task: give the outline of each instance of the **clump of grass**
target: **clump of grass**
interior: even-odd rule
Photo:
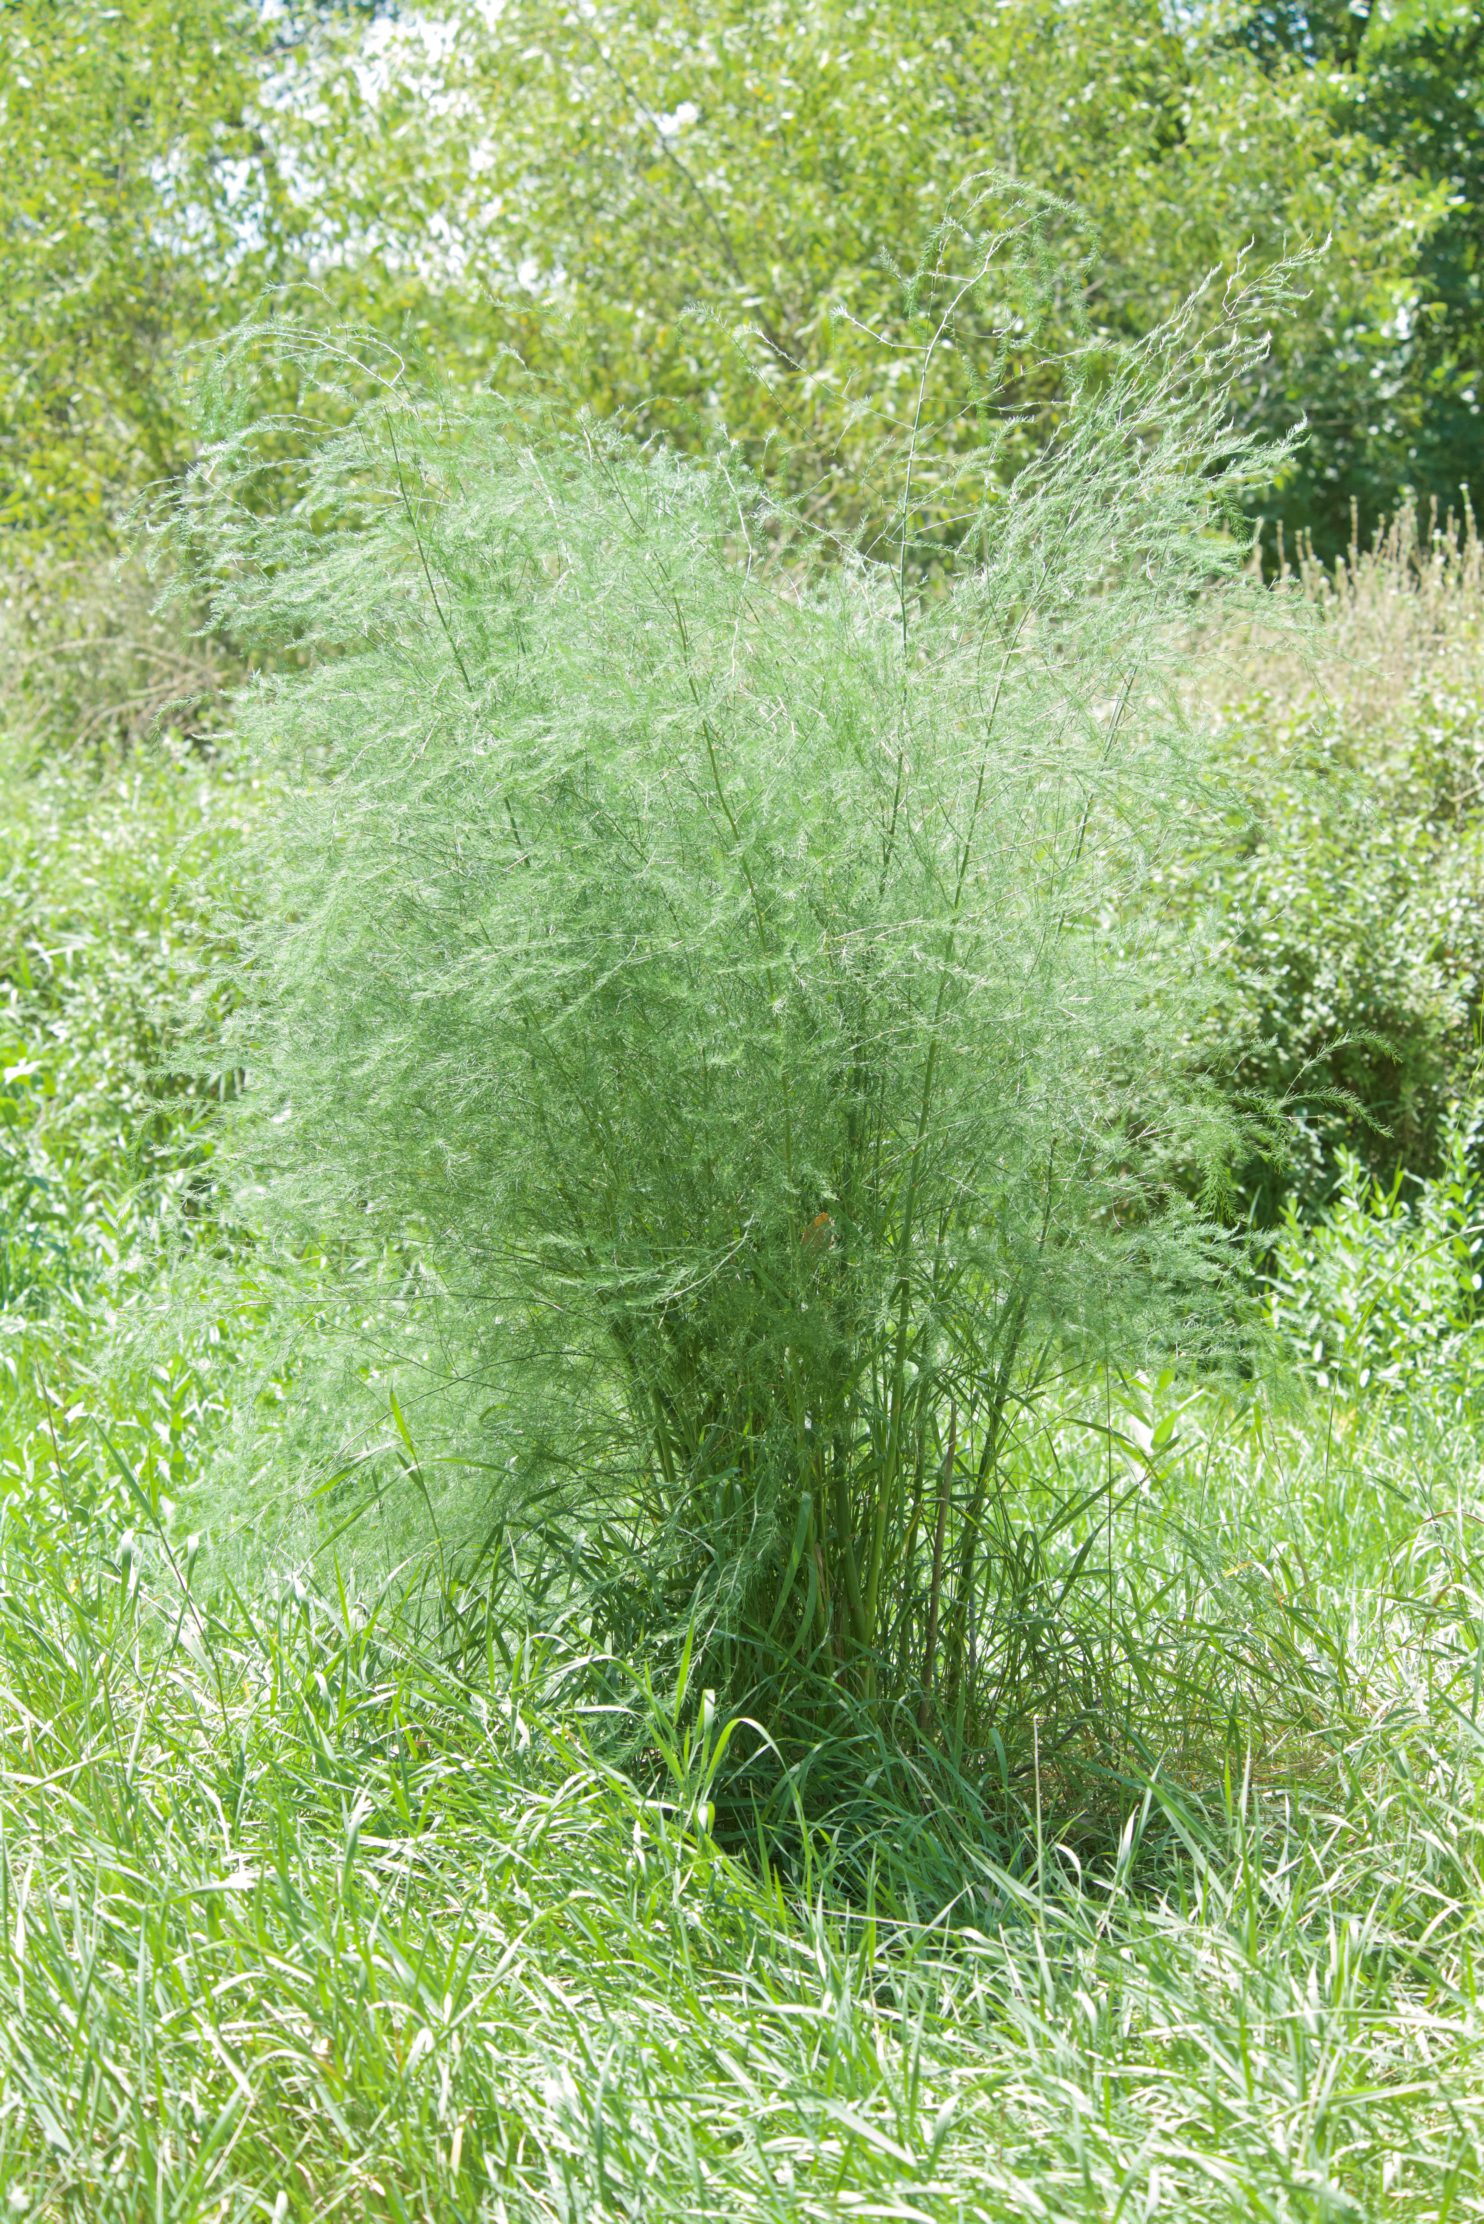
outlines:
[[[1461,663],[1476,669],[1484,591],[1484,547],[1466,489],[1461,512],[1441,513],[1435,503],[1424,512],[1409,499],[1363,543],[1355,525],[1348,549],[1325,565],[1306,540],[1290,552],[1278,536],[1276,584],[1320,608],[1339,637],[1336,655],[1325,663],[1325,692],[1351,716],[1364,712],[1385,732],[1404,719],[1418,683],[1439,678],[1441,665],[1452,677]],[[1281,659],[1266,659],[1270,679],[1312,680],[1312,673],[1284,673]]]
[[[1179,324],[1090,378],[1045,457],[1004,496],[985,459],[959,473],[955,539],[911,507],[916,425],[871,557],[820,565],[800,529],[730,464],[684,465],[528,401],[422,402],[394,388],[296,461],[277,514],[260,481],[286,444],[281,422],[219,441],[192,485],[184,514],[209,551],[215,622],[295,660],[242,697],[239,720],[275,791],[231,1057],[245,1069],[249,1176],[316,1243],[406,1245],[436,1278],[438,1308],[486,1388],[484,1532],[513,1560],[554,1520],[583,1557],[598,1635],[623,1651],[660,1631],[700,1627],[709,1681],[737,1696],[832,1685],[872,1711],[963,1735],[1008,1703],[986,1664],[985,1603],[1012,1571],[1004,1463],[1015,1423],[1049,1375],[1082,1362],[1199,1344],[1219,1306],[1221,1247],[1189,1190],[1217,1193],[1232,1141],[1220,1104],[1177,1054],[1188,991],[1144,917],[1164,847],[1202,807],[1202,751],[1178,711],[1193,600],[1240,568],[1215,526],[1255,459],[1226,422],[1226,383],[1257,340],[1243,299],[1215,344]],[[946,235],[928,355],[993,274]]]

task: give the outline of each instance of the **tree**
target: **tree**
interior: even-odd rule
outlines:
[[[1403,486],[1448,505],[1457,503],[1461,486],[1484,486],[1484,252],[1479,223],[1484,194],[1484,18],[1470,0],[1286,0],[1249,9],[1238,18],[1235,37],[1258,55],[1272,82],[1301,76],[1320,87],[1351,133],[1369,141],[1408,183],[1431,200],[1428,219],[1418,232],[1414,286],[1374,338],[1371,364],[1346,365],[1322,407],[1310,509],[1325,515],[1336,539],[1352,497],[1369,516],[1394,507]]]
[[[264,22],[246,0],[129,0],[122,7],[84,0],[60,9],[49,0],[7,0],[0,12],[0,526],[13,538],[74,545],[111,534],[120,502],[144,480],[176,472],[191,450],[177,376],[181,345],[242,310],[277,267],[287,205],[252,108],[268,46]]]
[[[1474,466],[1482,419],[1472,371],[1479,333],[1480,31],[1456,0],[1408,0],[1362,17],[1332,0],[1218,7],[1173,21],[1154,0],[1015,0],[968,17],[944,0],[867,9],[850,0],[624,0],[571,10],[555,0],[386,8],[337,1],[260,10],[248,0],[86,0],[63,14],[42,0],[7,0],[0,66],[0,522],[33,536],[94,532],[142,480],[177,472],[193,446],[179,375],[182,345],[236,320],[266,284],[313,278],[310,314],[370,326],[466,385],[501,376],[507,350],[633,426],[699,448],[725,434],[847,532],[863,515],[872,457],[897,428],[932,328],[903,309],[904,279],[934,257],[942,223],[982,205],[990,172],[1050,193],[1042,253],[1007,271],[976,349],[933,357],[931,413],[962,418],[961,449],[977,443],[983,394],[1023,419],[1001,462],[1017,469],[1057,420],[1060,352],[1114,346],[1165,317],[1199,279],[1330,239],[1240,402],[1249,426],[1271,436],[1307,415],[1311,440],[1268,509],[1344,540],[1351,499],[1379,511],[1408,483],[1447,496]]]
[[[1282,497],[1290,515],[1343,512],[1363,450],[1382,489],[1395,479],[1384,440],[1369,434],[1377,392],[1404,373],[1404,337],[1421,297],[1418,256],[1445,216],[1446,191],[1362,125],[1344,82],[1292,51],[1256,51],[1221,17],[1173,28],[1154,0],[1019,0],[969,16],[942,0],[866,10],[845,0],[686,0],[567,9],[550,0],[522,0],[497,11],[461,1],[321,42],[299,125],[289,102],[280,120],[338,249],[326,259],[326,285],[348,307],[414,320],[434,353],[484,375],[507,345],[606,412],[695,446],[726,433],[840,524],[858,517],[872,456],[904,410],[927,334],[902,313],[903,277],[932,256],[941,220],[984,193],[986,173],[1008,174],[1059,199],[1043,253],[1006,272],[976,349],[934,361],[933,414],[961,416],[965,447],[979,440],[975,398],[990,390],[1027,421],[1002,458],[1013,469],[1048,431],[1064,381],[1044,357],[1129,338],[1169,314],[1199,280],[1330,238],[1302,301],[1290,301],[1241,405],[1253,429],[1281,434],[1307,412],[1314,434]]]

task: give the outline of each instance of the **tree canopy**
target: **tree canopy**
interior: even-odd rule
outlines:
[[[1002,445],[1007,470],[1041,438],[1060,398],[1048,358],[1116,346],[1156,322],[1208,275],[1213,318],[1227,280],[1307,246],[1319,251],[1240,400],[1246,428],[1269,437],[1307,419],[1308,442],[1261,507],[1334,547],[1348,538],[1351,502],[1373,519],[1410,487],[1448,503],[1479,469],[1481,284],[1475,215],[1484,153],[1484,32],[1461,0],[1396,0],[1367,12],[1326,0],[1167,11],[1154,0],[1004,0],[969,17],[946,0],[804,0],[607,0],[578,11],[552,0],[294,8],[229,0],[85,0],[63,16],[41,0],[9,0],[0,55],[0,517],[12,530],[92,530],[144,480],[177,472],[191,445],[180,371],[181,342],[237,321],[266,285],[308,281],[310,314],[371,327],[464,385],[499,379],[508,350],[592,408],[694,448],[728,437],[834,526],[852,527],[872,455],[911,407],[945,296],[928,274],[943,267],[944,228],[994,229],[1000,178],[1055,197],[1047,250],[1014,264],[980,328],[929,364],[933,416],[961,413],[966,450],[981,444],[985,399],[1023,423]]]

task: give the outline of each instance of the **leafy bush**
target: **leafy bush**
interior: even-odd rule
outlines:
[[[1484,1286],[1484,1210],[1479,1165],[1484,1116],[1476,1109],[1455,1112],[1446,1130],[1442,1168],[1420,1184],[1399,1175],[1387,1185],[1373,1179],[1353,1152],[1340,1155],[1338,1192],[1319,1221],[1307,1227],[1290,1202],[1279,1234],[1271,1290],[1271,1314],[1306,1372],[1323,1390],[1396,1393],[1424,1404],[1458,1399],[1480,1364],[1480,1291]]]
[[[18,748],[27,743],[61,752],[86,748],[105,753],[167,734],[175,739],[208,723],[210,703],[232,668],[228,646],[197,634],[186,610],[161,606],[159,586],[140,562],[99,555],[56,560],[34,552],[24,557],[11,550],[0,596],[0,651],[6,667],[3,728]]]
[[[1224,386],[1251,346],[1239,302],[1215,352],[1165,332],[1084,397],[1042,463],[966,518],[966,556],[922,593],[914,514],[882,521],[887,557],[819,568],[791,518],[755,495],[726,456],[703,470],[495,399],[457,408],[390,395],[304,459],[296,508],[274,523],[235,498],[263,466],[255,431],[219,443],[192,488],[191,534],[216,518],[215,616],[299,660],[243,697],[242,729],[272,776],[259,924],[245,927],[244,1009],[230,1056],[248,1069],[245,1169],[297,1230],[348,1249],[407,1244],[439,1278],[442,1316],[489,1387],[487,1526],[516,1550],[555,1505],[590,1549],[606,1630],[622,1640],[701,1616],[712,1676],[744,1691],[821,1666],[869,1703],[980,1709],[975,1618],[999,1569],[1001,1464],[1017,1407],[1053,1367],[1198,1336],[1221,1276],[1213,1234],[1181,1190],[1192,1165],[1218,1179],[1232,1140],[1219,1104],[1165,1055],[1188,991],[1136,919],[1166,842],[1199,806],[1200,760],[1173,701],[1191,594],[1235,568],[1209,520],[1255,459],[1224,426]]]
[[[162,745],[124,755],[76,747],[66,728],[42,727],[29,745],[0,734],[0,1534],[11,1545],[23,1534],[42,1557],[74,1551],[85,1534],[111,1555],[146,1510],[157,1527],[176,1528],[203,1442],[223,1432],[222,1316],[241,1311],[243,1298],[187,1325],[184,1334],[125,1350],[121,1326],[154,1307],[166,1224],[210,1231],[200,1093],[173,1050],[209,935],[202,877],[233,849],[248,796],[225,762]]]
[[[1424,1175],[1441,1167],[1450,1104],[1473,1093],[1484,979],[1484,561],[1470,518],[1423,531],[1408,511],[1370,548],[1325,571],[1306,560],[1279,590],[1318,616],[1308,656],[1278,653],[1273,636],[1233,651],[1221,688],[1220,759],[1244,806],[1232,848],[1214,861],[1191,855],[1177,871],[1190,913],[1209,906],[1226,993],[1213,1008],[1210,1028],[1237,1087],[1287,1101],[1295,1114],[1289,1167],[1250,1166],[1245,1186],[1261,1220],[1276,1222],[1290,1180],[1309,1211],[1327,1196],[1344,1151],[1388,1184],[1404,1169]]]
[[[207,865],[235,846],[245,798],[225,768],[162,748],[125,760],[67,756],[49,739],[34,750],[0,739],[0,1389],[14,1394],[46,1342],[42,1324],[85,1301],[96,1306],[117,1270],[137,1262],[146,1233],[169,1198],[182,1198],[201,1174],[200,1091],[196,1077],[175,1070],[172,1045],[202,972],[208,928],[201,881]]]

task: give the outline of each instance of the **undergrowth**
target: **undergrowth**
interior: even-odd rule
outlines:
[[[1111,1789],[1094,1832],[1053,1759],[1021,1783],[994,1830],[967,1800],[927,1830],[906,1802],[863,1849],[844,1818],[724,1851],[713,1825],[731,1725],[670,1689],[594,1699],[591,1660],[517,1629],[453,1659],[436,1598],[301,1579],[232,1599],[207,1582],[142,1489],[127,1534],[68,1514],[66,1469],[50,1474],[51,1518],[11,1497],[0,1540],[0,2154],[13,2211],[39,2219],[439,2218],[1017,2218],[1476,2217],[1484,2213],[1476,1946],[1483,1891],[1479,1748],[1480,1535],[1451,1471],[1421,1476],[1268,1415],[1211,1432],[1187,1412],[1166,1499],[1244,1583],[1269,1597],[1254,1664],[1305,1699],[1303,1721],[1257,1745],[1190,1743],[1185,1691],[1147,1660],[1143,1773]]]

